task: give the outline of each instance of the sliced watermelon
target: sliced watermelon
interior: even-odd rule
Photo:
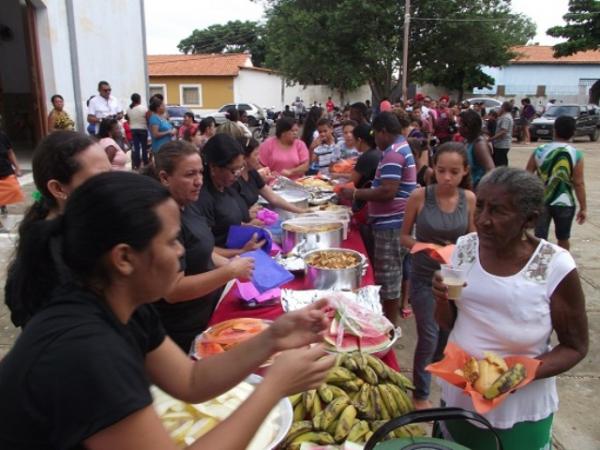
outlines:
[[[364,336],[359,338],[359,344],[360,351],[367,353],[372,353],[386,346],[390,343],[390,339],[389,335],[381,335],[374,337],[368,337]]]
[[[340,343],[338,345],[338,335],[333,335],[328,334],[324,336],[324,341],[337,351],[344,352],[350,352],[359,350],[359,338],[355,336],[347,334],[344,335]]]

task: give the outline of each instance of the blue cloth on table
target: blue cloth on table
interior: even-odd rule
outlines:
[[[256,250],[244,253],[239,256],[254,258],[255,266],[251,281],[259,292],[263,293],[271,289],[282,286],[290,281],[294,278],[293,274],[288,271],[275,261],[267,254],[261,250]]]
[[[259,227],[248,225],[232,225],[229,229],[226,243],[226,247],[232,249],[241,249],[251,239],[254,234],[257,234],[258,241],[265,240],[265,244],[261,248],[266,254],[270,254],[272,245],[272,235],[266,230]]]

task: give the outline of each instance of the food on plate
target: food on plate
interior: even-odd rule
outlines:
[[[409,379],[389,367],[376,357],[361,352],[339,354],[335,367],[329,373],[324,384],[315,389],[288,397],[294,408],[294,421],[280,448],[287,450],[317,449],[319,445],[329,445],[336,444],[345,449],[353,448],[351,443],[364,444],[371,436],[375,430],[392,417],[397,417],[413,411],[414,407],[407,390],[415,389]],[[389,438],[398,437],[424,436],[424,430],[418,425],[409,425],[394,431]]]
[[[194,345],[195,357],[202,358],[215,354],[224,352],[230,349],[236,345],[264,331],[272,323],[261,319],[249,318],[235,318],[219,323],[209,328],[196,338]]]
[[[339,230],[344,226],[341,223],[338,222],[334,223],[308,223],[304,224],[298,223],[284,223],[282,226],[283,229],[291,232],[300,233],[312,233],[325,232]]]
[[[329,329],[325,333],[324,339],[326,347],[332,351],[343,352],[361,351],[371,353],[375,353],[389,348],[392,342],[392,336],[394,328],[391,322],[382,314],[374,312],[357,303],[350,301],[342,295],[333,295],[328,298],[329,306],[324,310],[331,321]]]
[[[313,188],[323,190],[333,190],[333,185],[329,181],[316,177],[309,176],[311,177],[306,177],[296,180],[296,182],[307,188]]]
[[[490,400],[513,389],[521,383],[526,377],[526,369],[522,364],[518,363],[511,368],[509,368],[505,360],[498,355],[492,352],[484,352],[484,359],[478,360],[471,356],[462,369],[458,369],[454,372],[460,376],[464,377],[473,387],[473,388],[487,399]]]
[[[347,212],[351,209],[343,205],[338,205],[334,203],[328,202],[327,203],[320,205],[315,206],[308,208],[312,211],[316,211],[339,212]]]
[[[236,410],[250,395],[254,389],[253,385],[247,382],[242,382],[227,392],[209,401],[199,404],[188,404],[173,398],[158,388],[153,386],[151,390],[154,400],[154,407],[163,425],[167,430],[177,446],[183,448],[190,445],[197,439],[211,430]],[[278,404],[269,414],[255,435],[246,450],[261,450],[272,447],[280,427],[280,408]]]
[[[320,269],[348,269],[357,266],[361,261],[360,256],[353,252],[341,250],[323,250],[319,251],[316,251],[307,256],[305,260],[307,264]]]

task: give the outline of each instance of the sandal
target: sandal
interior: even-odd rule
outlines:
[[[411,307],[401,308],[401,315],[403,319],[407,319],[411,317],[413,313]]]

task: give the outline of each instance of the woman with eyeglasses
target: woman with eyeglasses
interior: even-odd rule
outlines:
[[[201,190],[199,198],[195,204],[201,214],[205,216],[215,238],[215,245],[221,248],[216,251],[223,256],[230,257],[239,254],[242,250],[224,249],[230,226],[235,225],[247,224],[251,222],[248,206],[235,187],[236,183],[242,174],[245,165],[242,145],[234,138],[226,134],[217,134],[208,141],[203,150],[205,182]],[[265,241],[255,241],[256,248],[260,248]]]

